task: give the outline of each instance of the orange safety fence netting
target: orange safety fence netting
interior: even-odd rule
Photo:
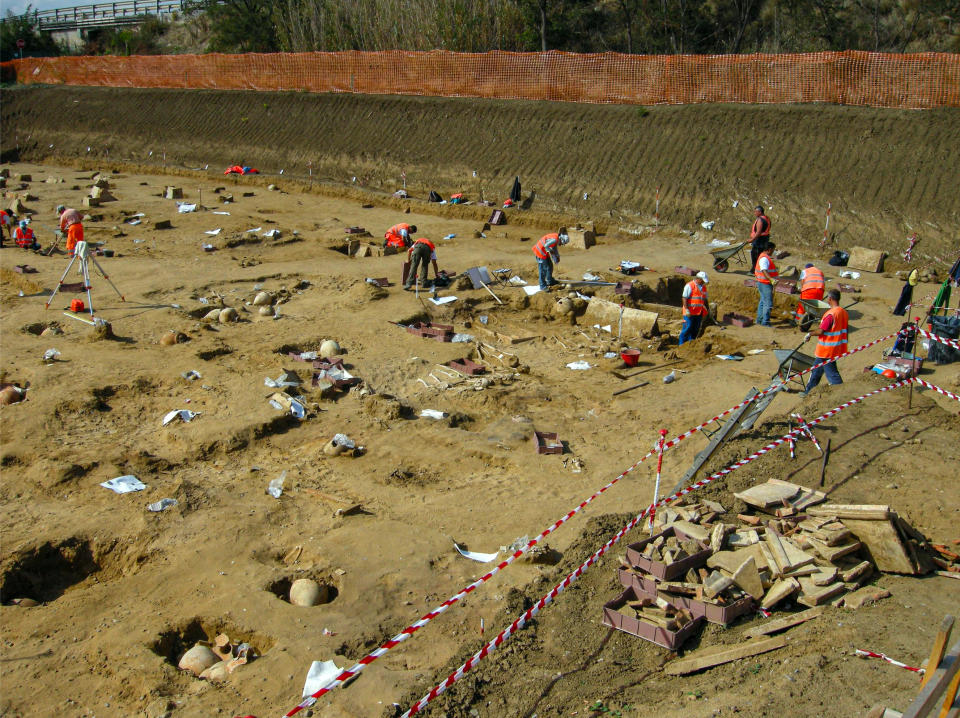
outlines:
[[[596,54],[487,52],[479,53],[385,51],[381,52],[351,51],[228,55],[97,56],[20,59],[2,63],[2,78],[6,82],[120,87],[276,91],[340,92],[632,104],[761,103],[820,103],[914,109],[960,106],[960,53],[885,54],[854,51],[793,54],[648,56],[613,53]]]

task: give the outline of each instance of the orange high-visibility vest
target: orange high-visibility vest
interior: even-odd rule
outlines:
[[[387,241],[387,246],[394,246],[400,248],[406,247],[406,243],[401,232],[406,231],[408,239],[409,238],[410,224],[402,223],[389,228],[385,234],[385,238]]]
[[[818,338],[818,343],[814,353],[817,358],[826,359],[837,357],[847,352],[848,332],[848,314],[843,308],[838,306],[830,309],[824,316],[833,316],[833,323],[830,331],[823,332]]]
[[[428,246],[431,252],[435,252],[435,246],[429,239],[423,238],[418,238],[413,244],[408,251],[408,254],[413,252],[411,251],[417,246],[415,245],[422,244]]]
[[[77,244],[78,243],[84,240],[84,232],[82,224],[78,223],[69,226],[67,232],[66,249],[68,253],[73,252]]]
[[[765,257],[770,261],[770,269],[766,270],[768,275],[773,278],[778,277],[778,272],[772,258],[765,250],[758,256],[757,263],[755,267],[755,277],[758,283],[771,284],[771,281],[765,277],[763,273],[759,268],[760,260]]]
[[[17,227],[14,234],[15,243],[19,247],[28,247],[34,244],[35,238],[33,230],[29,227],[24,230],[23,228]]]
[[[692,280],[687,285],[690,289],[690,295],[687,299],[688,306],[683,306],[683,316],[702,316],[708,314],[706,286],[702,290],[696,281]]]
[[[825,284],[823,272],[815,267],[803,269],[804,275],[801,286],[801,296],[806,299],[813,298],[817,299],[822,298]],[[819,297],[813,294],[814,290],[819,290]],[[809,296],[806,292],[810,292]]]
[[[555,250],[559,243],[559,233],[551,233],[543,236],[533,248],[533,253],[540,259],[547,259],[550,253]]]
[[[752,228],[752,236],[758,238],[762,237],[765,238],[769,238],[771,225],[769,220],[763,213],[760,216],[756,218]]]

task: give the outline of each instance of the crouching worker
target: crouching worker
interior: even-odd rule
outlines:
[[[387,230],[385,237],[384,248],[389,247],[393,247],[399,249],[405,249],[411,246],[411,235],[417,232],[417,226],[404,223],[400,223]]]
[[[14,240],[17,246],[23,249],[34,250],[39,250],[40,246],[37,242],[32,228],[29,227],[28,220],[25,219],[20,221],[18,226],[14,233]]]

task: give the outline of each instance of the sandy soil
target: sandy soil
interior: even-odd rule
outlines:
[[[483,289],[444,289],[459,300],[442,308],[400,290],[398,256],[351,258],[343,253],[347,226],[366,226],[377,242],[387,226],[405,219],[437,242],[440,267],[455,273],[480,264],[536,278],[530,239],[552,228],[547,212],[473,237],[489,209],[425,206],[368,195],[303,192],[283,178],[188,177],[108,171],[112,196],[86,225],[87,236],[116,253],[98,260],[126,302],[94,271],[94,304],[117,338],[97,341],[89,327],[60,313],[73,295],[58,295],[48,311],[43,306],[68,262],[8,248],[0,252],[2,364],[7,380],[29,385],[26,402],[2,408],[2,601],[25,596],[43,602],[35,608],[3,605],[2,715],[277,715],[295,705],[311,660],[353,662],[484,572],[484,566],[457,556],[452,542],[485,552],[539,532],[646,453],[662,427],[675,435],[741,400],[751,385],[765,386],[776,365],[771,349],[796,346],[800,335],[779,318],[775,328],[711,328],[692,346],[628,336],[646,368],[678,358],[679,381],[664,386],[665,369],[646,372],[650,385],[614,398],[620,361],[603,358],[612,338],[554,313],[556,294],[523,299],[518,288],[496,287],[502,306]],[[437,715],[586,715],[597,700],[630,716],[650,707],[665,716],[725,713],[860,715],[875,702],[903,708],[918,685],[914,674],[849,657],[854,647],[883,651],[915,666],[924,660],[942,613],[957,610],[957,587],[947,578],[879,577],[894,597],[856,613],[830,608],[822,619],[792,631],[787,649],[680,679],[659,673],[666,651],[599,626],[601,604],[615,594],[614,551],[499,653],[430,708]],[[650,502],[654,466],[645,464],[547,540],[563,557],[556,567],[515,564],[322,702],[314,716],[387,715],[422,694],[480,644],[480,618],[492,636]],[[834,448],[827,488],[839,502],[889,503],[934,540],[956,539],[960,492],[947,467],[957,466],[957,406],[927,393],[900,393],[885,394],[826,423]],[[673,225],[635,239],[610,231],[589,251],[566,248],[558,274],[577,279],[589,270],[607,277],[622,258],[652,265],[639,306],[661,310],[661,329],[677,336],[675,265],[707,267],[710,232]],[[309,371],[284,353],[316,349],[328,337],[340,342],[348,370],[363,379],[363,388],[325,398],[312,393],[310,417],[300,423],[271,408],[264,380],[288,368]],[[860,369],[879,359],[881,346],[843,362],[844,386],[779,397],[753,431],[730,444],[710,465],[716,469],[782,433],[791,410],[812,416],[881,383]],[[486,329],[535,339],[499,348],[517,355],[513,368],[490,358],[491,382],[436,382],[437,364],[471,355],[471,346],[420,339],[391,323],[430,318],[490,342]],[[14,164],[10,172],[32,174],[27,205],[43,245],[51,240],[56,203],[78,206],[99,166]],[[221,631],[252,643],[263,657],[241,669],[222,687],[179,673],[173,663],[188,644]],[[793,463],[781,449],[711,488],[710,496],[736,509],[729,491],[771,475],[811,484],[820,470],[814,448],[802,443]],[[889,311],[901,285],[893,276],[864,274],[862,301],[851,313],[856,345],[899,327]],[[753,312],[755,296],[734,271],[710,274],[719,312]],[[333,601],[301,609],[278,597],[294,578],[307,576],[329,585]],[[696,436],[666,456],[663,468],[671,486],[705,441]],[[563,456],[538,456],[529,443],[533,430],[557,431],[568,447]],[[752,617],[725,631],[709,626],[688,648],[736,642]],[[339,431],[366,447],[357,458],[326,456],[321,448]],[[132,473],[148,485],[144,492],[117,496],[98,483]],[[165,185],[178,185],[202,210],[183,215],[161,193]],[[249,303],[261,288],[283,299],[274,318],[262,317]],[[223,325],[198,319],[220,301],[238,310],[241,321]],[[929,380],[956,390],[957,368],[928,366]],[[201,412],[192,422],[161,427],[162,416],[175,408]],[[715,353],[764,349],[736,364],[715,359]],[[808,247],[788,245],[787,265],[815,257]],[[174,509],[150,514],[145,505],[168,496],[180,501]],[[339,503],[323,496],[363,505],[363,513],[338,517]],[[286,471],[281,499],[266,495],[267,483]],[[447,411],[446,421],[417,418],[423,408]],[[167,347],[158,341],[170,330],[190,340]],[[376,292],[365,277],[389,277],[393,286]],[[595,366],[585,373],[564,366],[581,358]],[[25,261],[39,271],[25,276],[11,270]],[[40,361],[50,347],[62,352],[56,363]],[[122,221],[137,211],[146,214],[138,227]],[[54,324],[63,335],[37,335]],[[173,229],[152,229],[167,218]]]

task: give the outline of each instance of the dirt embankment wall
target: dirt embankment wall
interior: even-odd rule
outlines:
[[[521,175],[525,196],[534,191],[533,209],[571,212],[605,223],[607,228],[637,231],[653,223],[656,188],[660,187],[660,221],[694,228],[703,220],[716,220],[716,236],[746,236],[756,202],[768,206],[775,237],[787,243],[813,245],[822,237],[827,202],[834,204],[831,227],[841,246],[863,245],[900,251],[909,232],[919,231],[927,254],[950,255],[960,246],[960,170],[955,157],[960,142],[960,110],[912,111],[806,105],[771,106],[713,105],[643,107],[539,102],[326,94],[56,87],[14,87],[2,91],[3,158],[75,160],[102,167],[105,162],[203,169],[212,176],[231,164],[251,164],[267,174],[318,181],[392,192],[406,171],[408,190],[421,197],[432,188],[444,195],[463,190],[470,198],[504,199],[515,174]]]

